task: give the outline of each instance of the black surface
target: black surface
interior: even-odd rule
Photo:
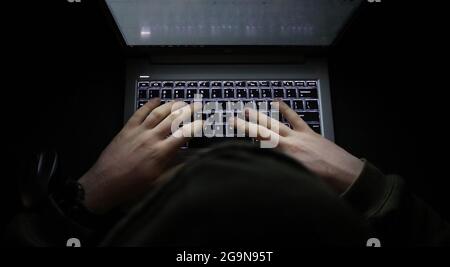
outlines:
[[[42,147],[53,147],[59,150],[66,174],[77,178],[93,164],[101,151],[122,126],[123,98],[125,83],[125,57],[115,35],[108,25],[95,1],[83,1],[80,5],[61,1],[44,1],[19,2],[7,8],[14,16],[6,25],[5,35],[12,38],[4,39],[5,69],[4,88],[2,97],[6,151],[5,169],[1,189],[4,222],[18,208],[17,179],[27,171],[24,165],[31,154]],[[437,79],[444,78],[444,67],[436,64],[445,62],[443,43],[438,42],[439,25],[444,25],[440,17],[434,14],[439,8],[430,4],[392,1],[384,1],[380,4],[368,4],[332,51],[330,63],[330,73],[336,137],[337,143],[360,157],[367,158],[386,172],[393,172],[404,176],[414,191],[444,215],[449,218],[447,177],[444,173],[446,156],[441,156],[436,152],[445,152],[445,131],[437,123],[437,118],[444,109],[440,104],[440,95],[446,85]],[[436,110],[420,110],[431,102],[436,103]]]
[[[330,72],[336,139],[339,144],[356,155],[370,160],[385,172],[398,174],[403,176],[413,191],[438,210],[447,218],[450,218],[448,182],[447,166],[446,147],[448,143],[445,88],[447,76],[448,53],[442,36],[447,19],[440,6],[419,1],[382,1],[382,4],[367,4],[335,48],[331,57]],[[432,101],[432,106],[426,103]]]

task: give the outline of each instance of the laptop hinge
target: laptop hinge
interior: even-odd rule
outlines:
[[[276,54],[262,55],[254,54],[256,55],[235,54],[231,55],[221,54],[196,54],[179,55],[154,55],[149,57],[150,63],[155,64],[301,64],[305,63],[305,56],[301,54]]]

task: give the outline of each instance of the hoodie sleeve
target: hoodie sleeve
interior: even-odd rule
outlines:
[[[355,182],[342,196],[355,210],[364,215],[370,222],[383,246],[435,246],[450,245],[450,225],[425,203],[407,190],[405,183],[401,177],[394,175],[385,175],[378,169],[366,160],[364,168],[360,176]]]

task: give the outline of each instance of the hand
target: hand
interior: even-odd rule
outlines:
[[[239,131],[244,131],[248,134],[252,132],[254,137],[256,134],[258,139],[276,141],[278,149],[295,159],[302,164],[308,169],[319,176],[337,192],[342,193],[358,178],[362,171],[364,165],[363,161],[357,158],[327,139],[316,133],[302,120],[300,116],[283,102],[273,102],[274,108],[278,107],[281,113],[288,121],[292,125],[293,129],[290,128],[276,120],[256,111],[252,109],[246,109],[246,115],[250,122],[234,117],[233,122]]]
[[[160,106],[160,99],[153,99],[138,110],[130,119],[121,131],[103,152],[97,162],[79,181],[85,189],[85,206],[94,213],[104,213],[124,202],[137,197],[146,192],[154,182],[166,169],[167,164],[180,146],[188,140],[184,136],[193,136],[193,132],[202,131],[202,121],[195,121],[182,127],[171,135],[172,122],[191,118],[193,106],[182,102],[170,102]]]

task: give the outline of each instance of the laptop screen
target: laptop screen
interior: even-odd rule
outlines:
[[[234,45],[242,46],[249,45],[282,45],[305,46],[328,46],[333,42],[362,0],[219,0],[105,0],[120,30],[125,41],[129,46],[206,45],[217,45],[221,46]]]

